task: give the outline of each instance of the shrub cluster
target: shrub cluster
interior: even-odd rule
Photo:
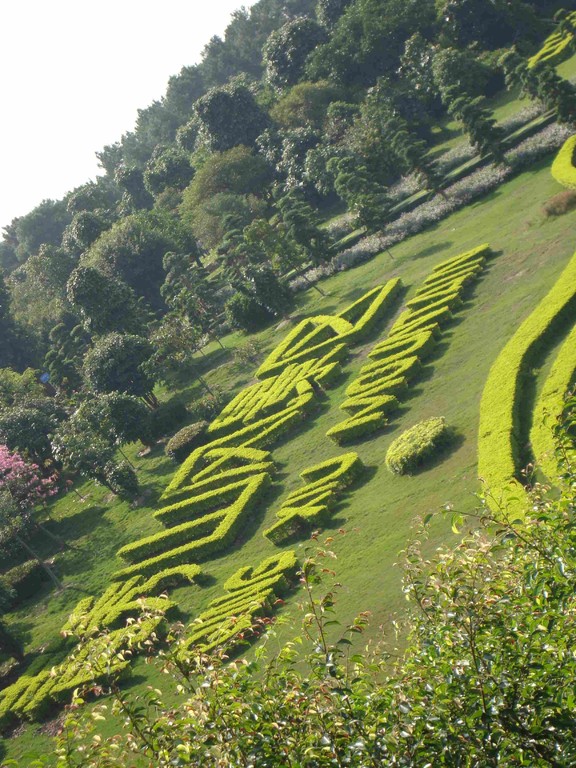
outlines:
[[[14,595],[12,606],[15,606],[32,596],[38,591],[47,578],[46,571],[37,560],[29,560],[9,570],[0,577],[0,582],[9,592],[13,591]]]
[[[278,521],[265,531],[263,535],[279,546],[295,538],[301,538],[313,529],[325,526],[331,516],[334,504],[338,501],[343,491],[359,477],[364,467],[357,454],[351,452],[310,467],[303,471],[300,475],[305,485],[289,494],[277,513]]]
[[[556,330],[576,307],[576,256],[575,254],[551,290],[519,328],[503,349],[492,366],[481,398],[478,457],[478,474],[491,492],[490,505],[496,509],[504,502],[510,509],[521,508],[523,489],[516,479],[520,468],[518,464],[520,444],[521,417],[519,404],[524,375],[530,368],[533,356],[541,347],[549,342]]]
[[[347,399],[339,407],[351,414],[349,418],[337,424],[327,432],[328,436],[340,445],[361,438],[385,426],[388,415],[398,407],[398,399],[407,389],[410,383],[419,373],[422,361],[434,347],[436,338],[440,335],[442,326],[451,320],[453,311],[461,304],[461,297],[469,284],[479,275],[490,252],[488,245],[482,245],[438,265],[424,283],[413,299],[407,303],[407,308],[394,323],[386,340],[376,345],[369,356],[373,360],[361,368],[357,377],[346,390]]]
[[[386,465],[393,474],[409,474],[416,470],[427,460],[448,443],[450,435],[443,417],[433,417],[417,424],[405,431],[390,444],[386,456]]]

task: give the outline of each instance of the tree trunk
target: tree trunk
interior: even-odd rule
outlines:
[[[49,531],[44,525],[40,523],[36,523],[36,527],[49,538],[54,541],[58,544],[61,550],[66,548],[69,546],[65,540]]]
[[[133,470],[136,470],[136,468],[125,453],[120,446],[118,446],[118,450],[125,460]]]

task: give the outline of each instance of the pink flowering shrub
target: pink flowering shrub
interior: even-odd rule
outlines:
[[[36,503],[45,503],[47,499],[58,492],[58,477],[56,473],[47,476],[43,476],[40,468],[37,464],[25,461],[17,452],[12,452],[4,445],[0,445],[0,490],[8,491],[10,495],[21,510],[32,508]]]

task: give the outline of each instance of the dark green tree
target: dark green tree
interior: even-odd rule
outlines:
[[[72,221],[66,228],[63,235],[62,244],[67,251],[78,256],[84,251],[88,249],[110,225],[105,214],[84,210],[74,214]]]
[[[59,321],[50,331],[49,336],[50,348],[44,357],[44,366],[50,377],[50,382],[53,386],[69,395],[81,389],[82,383],[81,367],[83,357],[88,348],[90,337],[79,323],[78,317],[70,312],[64,312]]]
[[[157,408],[158,402],[153,392],[154,378],[147,365],[153,353],[153,347],[145,337],[128,334],[111,333],[99,338],[85,356],[83,364],[83,374],[89,388],[96,393],[103,393],[117,391],[141,397],[150,408]]]
[[[505,73],[507,87],[518,87],[523,94],[534,100],[541,102],[546,108],[555,112],[559,121],[571,125],[576,125],[576,88],[557,73],[554,67],[544,62],[540,62],[530,68],[527,61],[513,49],[501,56],[500,63]]]
[[[153,198],[146,188],[144,182],[143,171],[139,167],[122,163],[115,169],[114,179],[119,188],[124,192],[122,200],[124,211],[128,213],[142,209],[150,209],[154,202]]]
[[[143,177],[144,185],[146,189],[152,196],[156,197],[166,189],[171,188],[182,190],[187,186],[193,177],[194,171],[190,163],[190,158],[187,152],[177,147],[172,146],[168,148],[161,148],[155,151],[146,166]]]
[[[89,422],[76,413],[72,417],[61,423],[52,438],[53,452],[58,461],[72,472],[76,472],[103,485],[115,494],[132,500],[138,491],[138,481],[134,470],[125,462],[116,462],[114,458],[115,448],[110,442],[92,429]]]
[[[331,243],[329,233],[320,226],[321,221],[318,212],[296,191],[290,191],[279,198],[276,204],[279,214],[286,228],[288,235],[314,264],[320,264],[330,258],[330,249]]]
[[[347,205],[349,209],[357,215],[359,224],[366,227],[369,232],[383,231],[387,222],[391,204],[384,187],[373,178],[364,164],[356,158],[348,156],[349,157],[335,158],[328,163],[328,168],[334,176],[334,187],[337,194]]]
[[[189,322],[203,334],[214,337],[221,346],[220,340],[215,332],[217,326],[221,308],[214,282],[209,279],[209,274],[200,261],[198,251],[194,254],[178,254],[169,252],[164,258],[164,268],[166,272],[166,277],[161,290],[163,298],[171,309],[187,318]]]
[[[308,18],[299,18],[288,22],[270,35],[263,49],[263,61],[266,71],[266,78],[273,87],[279,90],[296,84],[303,77],[305,64],[310,53],[326,39],[326,33],[322,26],[312,19]]]
[[[42,467],[52,464],[54,460],[50,440],[50,436],[67,414],[62,407],[52,398],[28,400],[9,407],[0,408],[0,443],[5,445],[12,451],[17,451],[25,457]]]
[[[132,333],[141,333],[146,323],[146,315],[131,289],[121,280],[117,278],[113,279],[96,268],[88,266],[79,266],[71,274],[67,284],[67,298],[72,308],[80,318],[86,332],[91,335],[101,335],[114,331]]]
[[[318,0],[316,7],[316,13],[318,21],[321,25],[327,29],[331,29],[335,24],[346,9],[350,4],[352,0]]]
[[[449,114],[460,121],[468,135],[471,143],[477,150],[482,157],[491,155],[496,163],[500,165],[506,165],[505,151],[503,143],[505,136],[504,130],[498,126],[491,112],[483,106],[485,100],[483,97],[471,98],[461,92],[458,87],[445,89],[443,98],[448,110]]]
[[[204,141],[212,151],[224,151],[239,145],[249,147],[253,146],[256,138],[266,128],[268,121],[267,115],[257,102],[253,94],[246,86],[239,84],[232,84],[225,87],[211,89],[200,99],[195,103],[195,114],[198,120]]]

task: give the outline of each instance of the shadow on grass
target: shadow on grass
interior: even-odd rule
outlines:
[[[82,537],[92,534],[95,527],[105,523],[104,513],[107,508],[97,505],[90,505],[92,506],[82,508],[73,514],[59,520],[50,519],[45,523],[45,527],[52,533],[60,538],[66,543],[73,542]]]
[[[423,258],[434,255],[439,252],[440,252],[449,248],[453,245],[453,241],[445,241],[435,244],[431,245],[421,250],[417,253],[411,256],[411,260]]]

